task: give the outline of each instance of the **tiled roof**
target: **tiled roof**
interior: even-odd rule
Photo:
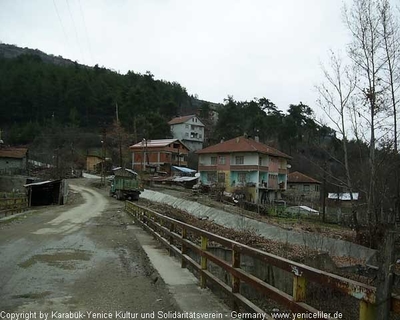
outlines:
[[[203,149],[196,152],[198,154],[223,153],[229,153],[252,152],[256,152],[273,156],[286,158],[291,160],[290,156],[276,149],[251,139],[242,136],[208,147]]]
[[[168,122],[169,125],[176,124],[184,123],[194,117],[196,116],[194,115],[187,115],[189,116],[185,116],[177,117],[173,119]]]
[[[0,158],[16,158],[20,159],[25,158],[28,150],[27,148],[18,148],[10,147],[6,147],[4,148],[0,148]]]
[[[288,179],[288,183],[315,183],[320,184],[321,182],[314,179],[308,176],[297,171],[296,172],[290,173],[289,172]]]
[[[166,147],[167,146],[172,143],[177,142],[181,143],[181,144],[187,148],[188,147],[184,144],[178,139],[159,139],[157,140],[148,140],[146,141],[148,142],[143,144],[142,142],[136,143],[136,144],[129,147],[131,149],[143,149],[143,147],[152,148]]]

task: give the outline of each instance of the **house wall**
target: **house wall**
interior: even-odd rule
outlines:
[[[0,169],[6,170],[7,169],[19,169],[23,170],[26,169],[26,158],[16,159],[18,158],[0,158]]]
[[[95,171],[95,167],[102,162],[102,159],[98,157],[92,156],[87,156],[86,159],[86,170],[90,172]]]
[[[288,183],[288,187],[286,193],[287,196],[292,199],[297,200],[301,198],[307,200],[319,200],[320,198],[320,186],[319,184],[311,183]],[[309,186],[309,190],[307,192],[307,188],[304,186]]]
[[[260,187],[268,186],[268,188],[276,190],[269,191],[268,199],[272,200],[281,198],[281,191],[287,187],[287,163],[286,159],[281,159],[256,153],[234,153],[225,155],[225,163],[223,166],[218,159],[216,164],[211,164],[211,157],[219,157],[223,155],[213,154],[202,154],[199,158],[199,169],[201,182],[205,184],[209,184],[207,172],[215,172],[214,176],[220,173],[225,173],[225,190],[228,192],[233,192],[241,188],[245,188],[247,196],[252,202],[257,202],[261,195]],[[243,184],[238,178],[244,174],[247,175]],[[243,163],[237,163],[237,157],[243,156]],[[279,187],[283,181],[283,189]]]
[[[203,142],[199,141],[195,141],[182,139],[182,141],[191,151],[195,151],[203,149]]]
[[[160,167],[166,164],[169,168],[171,165],[182,166],[187,166],[187,162],[188,150],[182,145],[180,143],[178,148],[175,148],[171,145],[166,147],[160,148],[146,148],[134,149],[132,152],[132,169],[136,171],[142,171],[144,166],[148,164],[152,166],[156,166],[160,171]],[[170,167],[168,171],[170,174]]]
[[[204,136],[204,126],[201,122],[197,117],[193,117],[193,118],[184,123],[174,124],[170,126],[173,137],[182,141],[188,146],[191,151],[199,150],[203,148]]]

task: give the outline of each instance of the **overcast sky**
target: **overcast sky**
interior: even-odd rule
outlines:
[[[344,49],[349,40],[347,31],[343,24],[341,10],[344,2],[336,0],[247,0],[241,1],[203,0],[35,0],[0,0],[0,42],[41,50],[50,54],[58,55],[92,66],[96,63],[124,74],[129,70],[144,73],[148,70],[154,74],[155,78],[178,82],[187,89],[189,94],[197,94],[200,99],[220,103],[230,94],[237,100],[250,100],[256,97],[266,97],[283,110],[301,101],[315,109],[317,96],[314,88],[321,80],[320,63],[328,61],[328,50]]]

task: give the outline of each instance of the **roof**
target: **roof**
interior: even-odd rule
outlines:
[[[123,169],[122,167],[117,167],[111,170],[115,173],[117,171],[121,170],[121,169],[127,172],[132,174],[137,175],[137,173],[133,170],[126,168]]]
[[[194,173],[197,171],[186,167],[172,166],[172,168],[185,173]]]
[[[296,171],[292,173],[289,173],[288,178],[288,183],[312,183],[321,184],[321,182],[314,179],[304,174],[297,171]]]
[[[188,116],[183,116],[174,118],[168,122],[169,125],[176,124],[184,123],[189,120],[193,118],[194,117],[196,116],[194,115],[186,115]]]
[[[16,158],[20,159],[25,158],[28,150],[27,148],[8,147],[4,148],[0,148],[0,158]]]
[[[45,181],[35,182],[33,183],[25,184],[24,187],[37,186],[43,185],[56,183],[60,183],[62,181],[60,180],[47,180]]]
[[[351,200],[350,193],[328,193],[328,199],[338,199],[342,201],[349,201]],[[357,201],[359,196],[359,193],[352,193],[353,200]]]
[[[165,147],[172,143],[177,142],[178,142],[184,146],[188,149],[186,145],[182,143],[179,139],[160,139],[156,140],[148,140],[145,142],[142,141],[133,145],[128,148],[132,149],[136,149],[140,148],[141,149],[144,147],[148,148],[152,148]]]
[[[276,149],[251,139],[242,136],[205,148],[197,151],[196,153],[199,154],[222,153],[228,153],[251,152],[256,152],[273,156],[291,159],[290,156]]]

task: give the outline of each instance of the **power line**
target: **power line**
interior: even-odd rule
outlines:
[[[87,43],[92,64],[94,64],[94,60],[93,57],[90,43],[88,35],[88,33],[85,20],[84,15],[81,4],[81,2],[82,1],[78,0],[80,11],[82,18],[84,26],[86,38]]]
[[[54,7],[59,20],[61,26],[63,31],[64,36],[66,40],[67,45],[69,45],[69,41],[63,24],[60,16],[56,5],[55,0],[53,0]],[[66,45],[64,43],[64,45],[66,49]]]
[[[68,0],[66,0],[67,5],[68,9],[73,25],[77,42],[81,55],[82,59],[82,63],[84,64],[84,57],[81,45],[80,44],[77,30],[73,17]]]

